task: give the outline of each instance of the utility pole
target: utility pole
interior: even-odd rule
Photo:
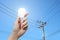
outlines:
[[[44,28],[46,24],[46,22],[42,22],[41,20],[41,26],[40,26],[42,30],[42,40],[45,40],[45,33]]]
[[[45,33],[44,28],[46,24],[46,22],[45,22],[41,20],[37,22],[40,24],[40,27],[37,27],[42,29],[42,40],[45,40]]]

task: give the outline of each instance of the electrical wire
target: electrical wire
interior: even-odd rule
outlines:
[[[56,6],[51,9],[50,7],[50,9],[52,10],[48,11],[48,16],[44,16],[47,17],[48,17],[51,12],[55,9],[58,4],[54,4],[59,0],[55,0],[55,1],[51,7],[54,5]],[[49,22],[51,19],[49,19],[52,17],[54,17],[57,13],[58,12],[60,11],[58,11],[52,15],[52,13],[50,17],[50,18],[46,19],[48,20],[45,20]]]
[[[50,37],[57,34],[58,33],[60,33],[60,29],[59,29],[54,32],[48,35],[47,37]]]
[[[50,18],[56,17],[54,16],[57,15],[60,11],[59,9],[58,11],[56,11],[53,15],[51,14],[49,19],[47,21],[48,21],[52,20]],[[56,31],[47,36],[48,37],[52,36],[58,33],[60,33],[60,29]],[[51,11],[48,12],[52,13],[50,12],[56,8],[56,6],[54,8],[53,7]],[[58,4],[53,3],[56,5],[57,5]],[[56,2],[58,0],[54,1]],[[47,16],[46,15],[46,17],[47,17]]]
[[[7,15],[11,17],[16,18],[14,16],[7,13],[1,10],[1,12],[2,12]],[[10,12],[4,8],[2,7],[0,7],[1,8],[10,13],[13,13],[11,12]],[[30,21],[32,23],[33,25],[32,21]],[[5,7],[7,8],[6,5]],[[33,19],[29,19],[31,20]]]
[[[15,17],[1,10],[0,11],[0,12],[4,12],[2,13],[12,18],[13,18]]]
[[[4,4],[0,3],[1,4],[5,6],[4,7],[5,7],[12,11],[17,12],[9,8],[4,5]],[[7,15],[12,17],[14,17],[10,15],[6,13],[6,16]],[[0,10],[1,12],[5,13],[4,11]],[[60,32],[60,31],[56,31],[56,33],[59,32]],[[55,13],[54,16],[57,14],[58,13]],[[52,18],[53,16],[53,15],[51,16]],[[49,20],[50,20],[50,19],[49,18]],[[54,33],[53,32],[53,34],[54,34]]]
[[[16,11],[8,7],[4,4],[0,2],[0,4],[13,12],[18,13]]]
[[[0,2],[0,4],[10,10],[10,11],[7,10],[5,9],[7,12],[12,13],[12,12],[10,12],[10,11],[16,12],[16,11],[8,7],[6,5]],[[31,23],[33,23],[32,25],[36,25],[33,23],[34,20],[31,19],[31,18],[28,17]],[[14,16],[16,16],[16,14],[13,14]],[[2,8],[2,7],[1,7]],[[4,8],[3,9],[4,9]]]

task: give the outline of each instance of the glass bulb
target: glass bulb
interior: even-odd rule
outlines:
[[[24,17],[24,16],[26,13],[26,9],[23,8],[19,8],[18,11],[18,15],[20,18]]]

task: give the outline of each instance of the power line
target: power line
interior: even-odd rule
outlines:
[[[16,11],[8,7],[4,4],[0,2],[0,4],[10,10],[11,11],[12,11],[16,13],[18,13]],[[30,20],[35,21],[33,20],[29,17],[28,17]],[[16,17],[16,14],[12,14],[15,15]],[[10,12],[8,10],[6,11]]]
[[[2,5],[9,9],[13,11],[13,10],[8,7],[2,3],[0,4]],[[30,18],[29,17],[30,21],[31,19],[32,21],[29,22],[33,23],[31,22],[33,21],[35,20],[33,20]],[[1,8],[3,9],[9,12],[9,11],[5,9],[2,7]],[[12,13],[11,11],[10,13]],[[2,10],[2,12],[3,12],[3,11]],[[5,12],[4,11],[4,13],[5,13]],[[9,14],[8,13],[8,15],[9,15]]]
[[[11,17],[11,18],[15,18],[17,17],[13,17],[15,16],[8,14],[13,12],[10,12],[7,10],[2,7],[0,7],[0,8],[4,9],[4,10],[9,12],[10,13],[7,13],[1,10],[1,12],[2,12],[7,15]],[[33,25],[32,21],[30,21],[32,24]],[[30,20],[32,20],[31,18]]]
[[[56,0],[55,1],[49,9],[50,9],[52,10],[48,11],[48,15],[44,17],[46,18],[43,19],[46,19],[54,8],[56,8],[56,6],[52,8],[52,6],[56,5],[58,4],[54,4],[58,1]],[[56,15],[58,11],[56,13],[52,15],[52,13],[50,17],[50,18],[49,17],[46,21],[52,20],[50,19],[52,17]],[[37,22],[40,23],[39,19]]]
[[[48,37],[52,36],[60,32],[60,29],[56,31],[47,36]],[[51,17],[51,18],[55,16],[56,14],[60,12],[60,10],[58,11],[53,15],[49,17]],[[50,21],[50,19],[47,20]],[[40,23],[40,22],[39,21],[39,23]],[[39,28],[40,28],[40,27],[39,26]]]
[[[48,17],[52,10],[56,8],[57,5],[59,5],[54,3],[57,3],[58,0],[55,0],[55,1],[51,7],[48,9],[51,9],[49,12],[48,10],[48,15],[44,17]],[[53,14],[52,16],[52,14],[51,13],[52,17],[53,17],[53,15],[56,16],[55,15],[57,13]],[[53,9],[50,8],[54,5],[56,6],[52,8]],[[47,21],[51,20],[49,19],[51,18],[47,19]],[[50,17],[51,17],[51,16],[50,15]]]
[[[51,18],[55,16],[56,14],[60,12],[60,10],[58,10],[58,11],[54,13],[54,14],[50,16]],[[57,31],[47,36],[51,36],[55,34],[60,32],[60,30]],[[47,21],[49,21],[51,19],[49,18]],[[39,21],[38,21],[39,23],[41,22]]]
[[[7,8],[8,9],[16,13],[18,13],[16,11],[8,7],[4,4],[0,2],[0,4]]]
[[[6,6],[7,6],[0,2],[1,5],[7,8],[7,9],[9,9],[10,11],[9,11],[5,9],[7,11],[9,12],[12,13],[12,12],[10,12],[11,11],[17,12],[14,10]],[[28,17],[30,19],[30,22],[32,23],[32,21],[35,21]],[[15,14],[12,14],[16,16]],[[2,8],[2,7],[1,7]],[[4,8],[3,9],[4,9]]]
[[[2,10],[1,12],[3,12]],[[8,13],[7,15],[9,15]],[[4,11],[4,13],[5,13],[5,12]],[[10,16],[11,16],[11,15],[10,14]],[[53,16],[53,15],[52,14],[52,16]]]
[[[60,33],[60,29],[56,30],[56,31],[52,33],[47,36],[48,37],[52,36],[58,33]]]
[[[58,11],[52,15],[50,17],[47,21],[50,21],[55,15],[58,14],[60,11]],[[52,18],[50,19],[50,18]]]
[[[4,12],[2,13],[9,16],[12,18],[15,17],[1,10],[0,11],[0,12]]]
[[[1,10],[1,13],[2,11],[4,15],[5,14],[11,16],[12,18],[15,17],[16,19],[16,16],[11,15],[13,14],[9,14],[9,13],[13,13],[0,6],[0,9],[4,9],[5,11],[10,12],[8,13],[7,13]]]
[[[10,12],[9,11],[1,7],[0,8],[0,9],[4,9],[4,10],[9,12],[9,13],[7,13],[3,11],[2,10],[0,11],[4,13],[3,14],[10,16],[11,18],[15,18],[17,17],[9,14],[10,13],[12,12]],[[30,20],[32,20],[30,17],[29,19],[33,26],[34,25],[36,25]]]

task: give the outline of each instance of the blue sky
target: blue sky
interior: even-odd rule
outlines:
[[[38,19],[39,21],[42,16],[42,20],[47,22],[46,26],[45,27],[45,32],[46,40],[60,40],[60,0],[0,0],[0,40],[8,40],[8,38],[12,31],[14,24],[15,21],[18,13],[17,11],[19,10],[17,9],[22,7],[26,9],[29,13],[28,17],[27,15],[28,25],[28,29],[27,32],[18,40],[22,39],[20,40],[41,40],[42,38],[42,30],[38,28],[36,28],[40,26],[36,25],[36,22]],[[37,24],[39,24],[38,22]]]

